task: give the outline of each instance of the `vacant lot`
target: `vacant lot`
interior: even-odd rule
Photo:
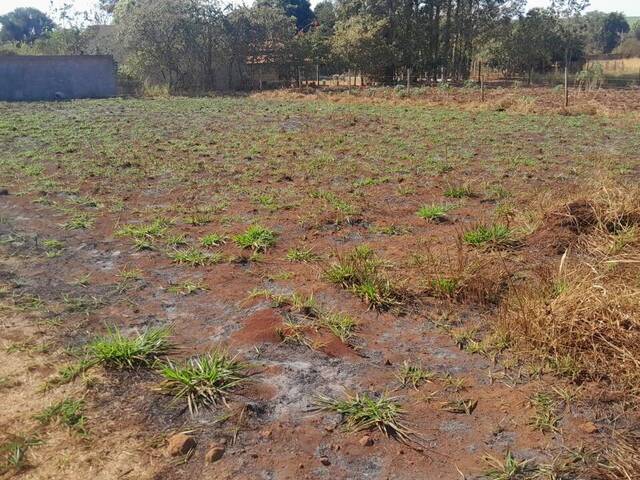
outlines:
[[[370,95],[266,95],[250,97],[89,101],[0,105],[0,271],[0,476],[30,478],[406,479],[639,478],[637,398],[640,391],[640,197],[640,122],[630,106],[640,104],[640,93],[627,92],[584,98],[570,111],[556,109],[562,94],[537,91],[496,91],[480,106],[476,93],[432,91],[401,99],[393,90]]]

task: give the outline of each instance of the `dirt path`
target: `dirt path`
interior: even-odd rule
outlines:
[[[356,313],[361,320],[356,349],[329,342],[312,351],[308,346],[282,343],[275,331],[286,313],[263,300],[247,298],[253,272],[238,272],[238,266],[203,268],[197,275],[209,289],[187,297],[168,294],[166,287],[180,276],[179,270],[168,262],[134,252],[122,240],[61,230],[53,213],[44,207],[33,207],[28,198],[4,197],[0,208],[3,257],[1,276],[5,290],[3,301],[9,313],[11,303],[23,307],[3,320],[2,378],[8,379],[3,389],[2,431],[19,436],[31,432],[43,443],[30,448],[25,478],[82,478],[94,471],[98,478],[201,478],[213,473],[218,478],[356,478],[389,479],[460,478],[460,472],[471,477],[485,468],[481,457],[489,452],[501,458],[508,449],[517,457],[548,464],[557,453],[595,439],[590,422],[595,415],[577,401],[567,405],[559,414],[558,432],[535,432],[530,423],[535,414],[529,400],[538,392],[552,392],[550,383],[519,370],[508,370],[487,358],[460,350],[452,337],[433,324],[446,322],[447,310],[436,303],[416,313],[399,316],[365,311],[360,300],[319,283],[301,285],[299,291],[313,292],[317,301],[327,307]],[[172,323],[182,357],[225,344],[256,369],[253,381],[224,408],[201,412],[195,417],[152,391],[156,379],[149,373],[115,374],[104,372],[68,386],[42,391],[40,387],[65,361],[64,349],[80,345],[111,322],[129,329]],[[342,432],[338,416],[311,412],[318,395],[340,396],[346,391],[391,392],[404,407],[407,425],[419,435],[415,444],[404,445],[379,433],[370,433],[372,445],[357,434]],[[38,426],[31,416],[55,400],[72,394],[86,399],[89,436],[81,438],[69,431]],[[164,440],[171,432],[191,430],[198,444],[192,459],[181,465],[164,456]],[[435,376],[419,389],[402,388],[397,376],[403,362],[421,365]],[[145,277],[124,289],[118,289],[118,272],[124,268],[143,268]],[[213,465],[203,462],[207,444],[224,439],[227,445],[224,457]],[[66,247],[58,257],[46,258],[42,239],[60,238]],[[459,400],[477,403],[471,414],[446,411]],[[469,310],[458,316],[471,324],[480,313]],[[276,286],[266,278],[261,287],[276,290]],[[37,304],[25,306],[28,299],[38,298]],[[77,284],[87,274],[86,285]]]

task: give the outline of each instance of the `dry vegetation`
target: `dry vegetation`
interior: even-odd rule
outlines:
[[[0,476],[32,478],[86,478],[99,469],[103,478],[378,478],[461,478],[494,479],[634,479],[640,475],[638,402],[640,391],[640,130],[631,106],[640,104],[638,93],[597,92],[576,98],[571,112],[555,107],[560,94],[536,89],[492,91],[483,104],[471,90],[417,90],[406,96],[383,89],[315,94],[283,92],[241,97],[148,99],[0,105],[0,217],[0,294],[2,339],[0,389],[6,407],[0,414]]]

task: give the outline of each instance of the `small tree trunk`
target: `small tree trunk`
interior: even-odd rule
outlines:
[[[566,109],[569,105],[569,97],[568,76],[568,60],[569,56],[568,53],[568,49],[566,50],[565,59],[564,81],[564,105]]]

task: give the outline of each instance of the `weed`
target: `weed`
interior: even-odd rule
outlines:
[[[448,186],[444,191],[444,196],[450,198],[455,198],[459,199],[473,196],[473,193],[471,189],[467,184],[462,186]]]
[[[398,378],[403,388],[410,385],[416,390],[423,384],[430,381],[435,377],[435,373],[424,369],[419,365],[410,364],[408,361],[404,361],[397,375]]]
[[[555,403],[551,395],[543,392],[539,392],[532,397],[530,401],[531,405],[535,408],[535,414],[531,420],[530,423],[534,429],[545,433],[557,431],[557,427],[559,420],[555,412]]]
[[[166,327],[151,328],[133,337],[125,337],[117,327],[111,327],[106,336],[95,339],[87,346],[87,350],[92,358],[98,363],[119,369],[132,368],[139,366],[147,366],[159,356],[168,352],[171,348],[169,341],[170,329]]]
[[[188,295],[195,293],[198,291],[203,291],[209,289],[202,282],[198,281],[187,280],[179,284],[169,286],[167,290],[170,292],[175,294]]]
[[[320,256],[315,253],[311,248],[299,247],[301,248],[292,248],[287,252],[286,259],[292,262],[300,262],[304,263],[313,262],[319,260]]]
[[[189,409],[192,414],[197,412],[199,407],[208,407],[216,405],[220,401],[225,401],[225,397],[237,386],[246,380],[246,366],[235,359],[222,350],[215,350],[208,354],[190,359],[182,364],[175,364],[169,361],[160,368],[159,373],[164,379],[159,387],[160,391],[170,394],[179,399],[186,399]]]
[[[174,234],[170,235],[166,235],[165,242],[167,246],[172,247],[176,247],[183,246],[188,244],[188,242],[187,238],[185,234]]]
[[[518,461],[509,450],[507,452],[503,460],[491,455],[485,455],[484,460],[488,465],[488,469],[484,473],[487,479],[494,480],[525,480],[526,476],[530,470],[530,460]]]
[[[442,409],[449,412],[459,414],[464,414],[471,415],[477,406],[477,400],[471,399],[461,399],[445,402],[441,407]]]
[[[88,229],[93,225],[94,221],[89,215],[85,214],[78,214],[73,216],[70,220],[63,224],[63,228],[70,230]]]
[[[203,213],[196,213],[185,217],[184,222],[193,226],[200,226],[205,225],[212,222],[213,218],[209,214]]]
[[[259,252],[264,251],[275,245],[277,236],[272,230],[258,225],[252,225],[242,234],[236,235],[234,238],[235,243],[242,248],[249,248]]]
[[[45,249],[45,253],[47,257],[51,258],[59,256],[64,248],[64,243],[58,240],[53,239],[49,239],[42,242],[43,246]]]
[[[226,243],[226,237],[216,233],[212,233],[203,236],[200,240],[201,245],[205,247],[216,247],[222,245]]]
[[[325,277],[332,283],[337,284],[359,296],[372,308],[380,310],[386,310],[402,306],[405,295],[398,288],[394,286],[384,272],[386,264],[376,256],[372,249],[366,246],[359,246],[347,255],[338,259],[338,262],[331,265],[324,272]]]
[[[424,205],[418,210],[417,215],[421,218],[431,221],[441,221],[445,219],[447,214],[450,210],[454,208],[453,206],[444,204],[441,205],[437,204],[431,204],[429,205]]]
[[[336,336],[344,343],[348,343],[353,336],[358,324],[358,322],[349,315],[342,313],[328,313],[320,315],[318,321],[318,325],[327,329]]]
[[[208,253],[194,248],[190,248],[185,250],[176,250],[169,253],[169,256],[173,262],[180,264],[186,264],[195,267],[215,264],[223,262],[224,257],[220,252],[212,253]]]
[[[438,296],[453,297],[455,296],[458,290],[459,286],[459,280],[455,278],[439,277],[431,281],[431,286],[433,290]]]
[[[42,424],[47,425],[54,421],[57,421],[75,431],[82,434],[86,434],[85,425],[85,418],[83,414],[84,404],[83,400],[65,399],[45,409],[34,417]]]
[[[18,472],[27,467],[27,460],[26,455],[29,448],[39,445],[42,443],[39,439],[35,438],[14,437],[9,441],[0,445],[0,476],[12,470]]]
[[[119,271],[118,276],[124,281],[134,281],[142,279],[142,272],[140,269],[132,268],[130,269],[126,267]]]
[[[170,224],[168,220],[161,218],[155,220],[149,224],[130,224],[126,225],[117,231],[115,235],[130,237],[136,239],[144,239],[151,240],[155,238],[162,237],[165,233]]]
[[[463,239],[465,243],[475,246],[479,246],[487,244],[500,245],[508,242],[511,236],[511,231],[506,225],[495,224],[497,225],[480,225],[463,233]]]
[[[388,437],[396,437],[404,441],[409,441],[412,431],[403,423],[402,419],[404,412],[402,408],[394,399],[384,394],[372,395],[367,393],[348,395],[343,399],[334,399],[327,397],[320,397],[317,402],[319,410],[334,412],[341,414],[346,425],[347,431],[356,431],[377,429]]]

